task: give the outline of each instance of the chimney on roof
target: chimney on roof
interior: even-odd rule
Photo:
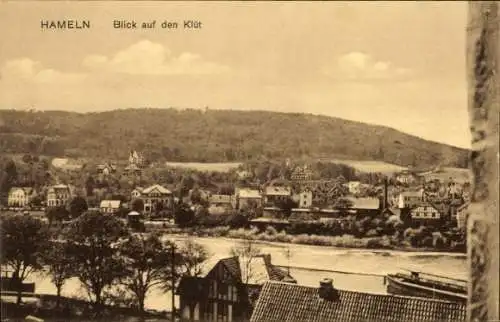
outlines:
[[[333,280],[329,278],[325,278],[320,281],[319,292],[319,297],[325,300],[332,301],[338,301],[339,299],[339,294],[337,290],[333,287]]]

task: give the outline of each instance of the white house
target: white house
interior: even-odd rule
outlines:
[[[345,184],[345,185],[348,189],[350,194],[355,195],[359,194],[361,191],[362,184],[358,181],[350,181]]]
[[[256,204],[257,206],[261,206],[262,202],[262,197],[261,193],[257,190],[251,189],[237,189],[236,194],[237,201],[238,205],[238,209],[241,209],[246,207],[251,204]]]
[[[121,201],[119,200],[102,200],[100,204],[100,212],[106,214],[115,214],[117,213],[121,206]]]
[[[28,206],[31,201],[31,199],[33,195],[33,189],[30,187],[14,187],[9,190],[8,198],[8,202],[7,202],[9,207],[23,207]]]
[[[441,217],[441,215],[437,208],[431,204],[426,202],[424,202],[414,206],[410,211],[410,215],[412,220],[423,220],[428,221],[439,220]]]
[[[266,187],[264,195],[264,204],[266,205],[270,205],[280,201],[283,201],[291,197],[291,189],[290,187],[271,186],[267,187]]]
[[[312,190],[306,189],[301,192],[293,196],[294,201],[298,203],[298,208],[302,208],[304,209],[312,207],[313,195]]]
[[[142,194],[142,191],[145,189],[141,187],[136,187],[132,190],[131,194],[131,198],[132,200],[135,199],[140,198]]]
[[[67,185],[62,184],[58,184],[50,187],[47,192],[47,206],[50,207],[65,206],[72,196],[71,188]]]
[[[420,204],[423,200],[423,191],[408,191],[400,193],[398,200],[398,208],[402,209],[405,208],[412,208],[417,205]]]
[[[144,203],[144,213],[151,213],[155,211],[161,207],[164,209],[171,208],[173,204],[173,193],[169,190],[158,184],[154,185],[144,189],[140,193],[140,197]]]

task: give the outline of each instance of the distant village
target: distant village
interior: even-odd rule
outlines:
[[[351,181],[341,175],[335,178],[323,179],[316,174],[308,164],[294,164],[288,159],[273,177],[265,183],[256,179],[255,170],[243,165],[220,178],[217,185],[192,183],[192,178],[182,174],[178,183],[173,179],[168,183],[158,174],[144,180],[144,173],[155,167],[147,163],[142,153],[132,150],[126,163],[119,166],[110,162],[83,167],[62,162],[59,166],[55,158],[51,165],[59,168],[61,172],[71,172],[76,179],[41,187],[15,185],[10,188],[3,204],[4,210],[42,210],[46,212],[52,208],[68,208],[75,199],[84,200],[87,208],[94,209],[106,214],[117,214],[124,216],[132,212],[142,215],[145,220],[175,220],[175,206],[182,204],[183,208],[187,207],[198,217],[244,215],[252,225],[259,227],[272,226],[280,230],[296,222],[342,222],[349,217],[378,217],[400,221],[409,227],[428,226],[464,229],[471,190],[469,181],[459,182],[450,177],[443,180],[432,178],[432,174],[442,171],[439,167],[423,172],[405,170],[389,175],[378,175],[375,179]],[[119,173],[128,180],[128,187],[111,188],[109,183]],[[87,178],[78,178],[79,173]]]

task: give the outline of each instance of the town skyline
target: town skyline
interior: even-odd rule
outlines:
[[[470,149],[470,138],[467,109],[467,87],[465,73],[465,55],[456,55],[465,50],[466,3],[324,3],[320,5],[309,3],[210,3],[206,4],[134,2],[120,3],[21,3],[5,2],[0,17],[1,34],[5,44],[0,51],[0,109],[62,110],[80,112],[93,112],[140,107],[192,109],[239,110],[260,110],[321,115],[385,126],[429,140]],[[181,21],[193,18],[204,23],[200,30],[125,30],[113,28],[113,20],[158,21]],[[71,19],[91,21],[91,28],[84,31],[41,30],[40,20]]]

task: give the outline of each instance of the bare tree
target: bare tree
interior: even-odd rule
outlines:
[[[251,238],[246,238],[236,246],[231,249],[231,255],[239,258],[241,264],[244,271],[243,277],[243,283],[247,284],[251,279],[255,277],[254,274],[257,273],[252,271],[252,262],[256,256],[261,255],[261,250],[254,240],[250,239]]]
[[[284,255],[287,261],[287,272],[289,276],[290,274],[290,261],[293,256],[293,252],[289,246],[287,246],[283,251],[283,255]]]
[[[1,247],[0,256],[0,263],[13,270],[12,279],[17,291],[17,304],[20,304],[22,299],[22,283],[31,273],[42,269],[41,260],[42,254],[49,236],[46,228],[41,221],[29,216],[16,215],[7,217],[0,219],[0,243]]]
[[[151,235],[146,238],[141,235],[131,235],[124,243],[120,245],[120,253],[123,257],[125,261],[125,268],[127,272],[125,276],[121,279],[121,283],[131,292],[135,295],[139,310],[144,312],[145,299],[148,293],[153,287],[161,285],[166,272],[171,268],[169,264],[171,259],[170,252],[171,245],[168,243],[163,243],[157,235]]]
[[[179,249],[180,257],[180,264],[181,274],[185,276],[200,276],[202,272],[203,265],[211,256],[207,249],[202,245],[196,242],[190,238],[185,241]]]
[[[59,309],[60,303],[60,298],[62,289],[66,280],[72,277],[73,262],[70,257],[68,253],[68,248],[65,243],[57,242],[50,242],[50,244],[42,254],[42,261],[45,268],[46,274],[50,277],[52,282],[55,286],[57,291],[57,306]]]

